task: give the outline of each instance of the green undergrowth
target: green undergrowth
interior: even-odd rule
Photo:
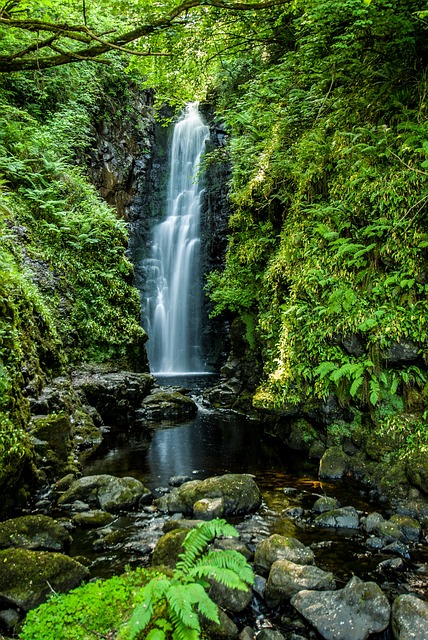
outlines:
[[[21,640],[88,640],[99,637],[127,640],[197,640],[207,635],[202,631],[201,618],[219,623],[218,607],[209,596],[209,580],[214,580],[233,589],[247,590],[254,580],[253,571],[243,555],[233,550],[214,550],[210,546],[215,538],[237,536],[237,531],[224,520],[216,519],[200,524],[188,532],[183,542],[184,552],[180,555],[175,569],[162,571],[138,569],[104,581],[97,581],[76,589],[67,594],[57,595],[28,614],[20,636]]]
[[[334,393],[342,405],[352,405],[371,412],[394,396],[403,398],[403,410],[414,411],[426,427],[426,407],[428,312],[428,137],[426,64],[428,57],[426,25],[417,13],[425,3],[378,0],[369,4],[356,0],[297,1],[283,13],[282,25],[268,47],[247,59],[247,66],[230,60],[217,90],[222,113],[231,133],[230,152],[232,163],[230,238],[225,271],[210,274],[208,287],[218,313],[226,312],[256,319],[254,333],[263,356],[264,377],[253,401],[257,407],[280,408],[325,400]],[[401,358],[393,358],[399,344],[407,353]]]
[[[67,67],[42,74],[24,73],[2,78],[0,84],[0,414],[1,421],[0,471],[7,466],[10,455],[24,455],[28,446],[24,429],[28,419],[28,405],[22,390],[37,392],[47,375],[60,372],[65,366],[84,361],[113,362],[127,366],[138,366],[138,361],[143,362],[144,331],[139,325],[139,297],[132,285],[133,269],[125,255],[127,234],[125,222],[99,196],[88,180],[85,167],[91,147],[95,144],[94,123],[107,115],[103,110],[108,97],[120,96],[124,106],[132,93],[130,85],[118,69],[109,69],[109,76],[88,64],[79,68]]]

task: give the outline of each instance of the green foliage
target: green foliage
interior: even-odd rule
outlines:
[[[231,588],[245,590],[253,581],[253,572],[243,556],[236,551],[228,550],[209,550],[208,547],[215,537],[238,535],[235,529],[225,521],[217,519],[199,525],[188,533],[183,542],[184,550],[171,576],[156,576],[142,589],[139,595],[141,602],[135,609],[129,623],[120,632],[117,638],[149,638],[153,640],[165,640],[169,638],[176,640],[198,640],[201,636],[200,615],[218,624],[218,609],[205,590],[209,585],[208,579],[214,579]]]
[[[55,595],[46,602],[28,613],[20,636],[21,640],[93,640],[102,636],[107,637],[109,633],[119,629],[123,620],[131,612],[136,595],[144,584],[153,577],[153,573],[143,569],[137,569],[104,581],[91,582],[66,594]]]
[[[255,334],[264,357],[265,377],[253,401],[259,406],[278,406],[336,395],[342,403],[352,402],[372,409],[393,393],[400,393],[407,399],[409,387],[421,389],[426,375],[422,359],[427,358],[428,310],[426,207],[428,201],[426,93],[427,85],[423,61],[427,53],[425,26],[415,14],[424,4],[417,1],[405,6],[397,0],[366,3],[359,0],[298,2],[279,10],[276,17],[277,31],[260,57],[259,50],[238,61],[231,56],[224,65],[217,93],[223,116],[231,132],[230,153],[232,164],[231,198],[234,210],[230,223],[230,238],[225,271],[209,276],[209,290],[217,311],[256,317]],[[387,351],[401,341],[420,345],[420,364],[410,377],[406,366],[389,367]],[[357,342],[358,348],[346,348],[350,342]],[[266,27],[262,19],[259,31]]]

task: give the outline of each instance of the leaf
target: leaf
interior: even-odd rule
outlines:
[[[335,369],[336,369],[336,365],[332,362],[330,361],[326,361],[321,363],[315,368],[314,373],[314,374],[318,376],[322,379],[329,373]]]
[[[350,388],[349,392],[352,397],[356,397],[355,396],[358,390],[362,384],[364,379],[361,377],[355,379]]]
[[[164,631],[160,629],[152,629],[148,634],[146,638],[146,640],[165,640],[166,636]]]

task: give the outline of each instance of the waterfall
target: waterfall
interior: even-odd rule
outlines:
[[[200,269],[200,210],[202,190],[197,174],[200,162],[209,134],[209,128],[203,123],[196,102],[187,106],[185,112],[175,125],[170,153],[167,209],[165,219],[154,227],[150,257],[144,262],[147,278],[145,304],[146,327],[149,337],[147,349],[151,371],[159,373],[184,373],[204,371],[203,355],[201,351],[201,315],[202,289]]]

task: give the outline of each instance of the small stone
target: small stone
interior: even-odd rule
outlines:
[[[366,518],[363,518],[361,522],[363,527],[367,533],[371,533],[376,530],[376,529],[380,523],[384,522],[384,519],[382,515],[376,512],[374,512],[369,514]]]
[[[384,541],[380,538],[375,536],[368,538],[365,543],[367,547],[374,550],[378,550],[382,549],[384,545]]]
[[[426,640],[428,636],[427,632],[428,628],[428,603],[412,595],[406,594],[397,597],[394,602],[392,608],[392,627],[395,640]]]
[[[339,528],[358,529],[359,525],[359,517],[357,512],[354,507],[342,507],[342,508],[331,510],[333,511],[328,511],[317,516],[313,522],[318,526]]]
[[[193,511],[194,517],[205,521],[214,519],[223,516],[224,512],[224,499],[220,497],[221,498],[212,498],[214,499],[206,498],[202,499],[194,503],[193,507]]]
[[[288,560],[296,564],[307,565],[314,563],[314,555],[313,551],[298,540],[294,538],[282,536],[278,534],[274,534],[256,545],[254,563],[262,572],[268,572],[275,561],[281,559]]]
[[[421,532],[421,525],[416,519],[409,516],[399,514],[395,514],[390,518],[390,522],[391,522],[397,525],[404,535],[406,539],[410,542],[418,542],[420,538]]]
[[[11,608],[0,611],[0,620],[7,629],[13,629],[17,625],[20,620],[19,613],[14,609],[9,609]],[[2,637],[0,634],[0,638]]]
[[[398,541],[395,541],[383,547],[382,550],[383,553],[389,553],[400,556],[406,559],[410,559],[410,553],[407,547],[402,543]]]
[[[318,498],[311,509],[316,513],[322,513],[340,508],[341,506],[340,502],[336,499],[332,497],[325,496]]]
[[[168,484],[173,487],[178,487],[187,482],[191,481],[192,479],[191,477],[184,475],[177,475],[179,476],[174,476],[170,478]]]
[[[394,558],[381,561],[376,568],[377,572],[384,573],[399,571],[403,571],[405,568],[405,564],[402,558]]]

